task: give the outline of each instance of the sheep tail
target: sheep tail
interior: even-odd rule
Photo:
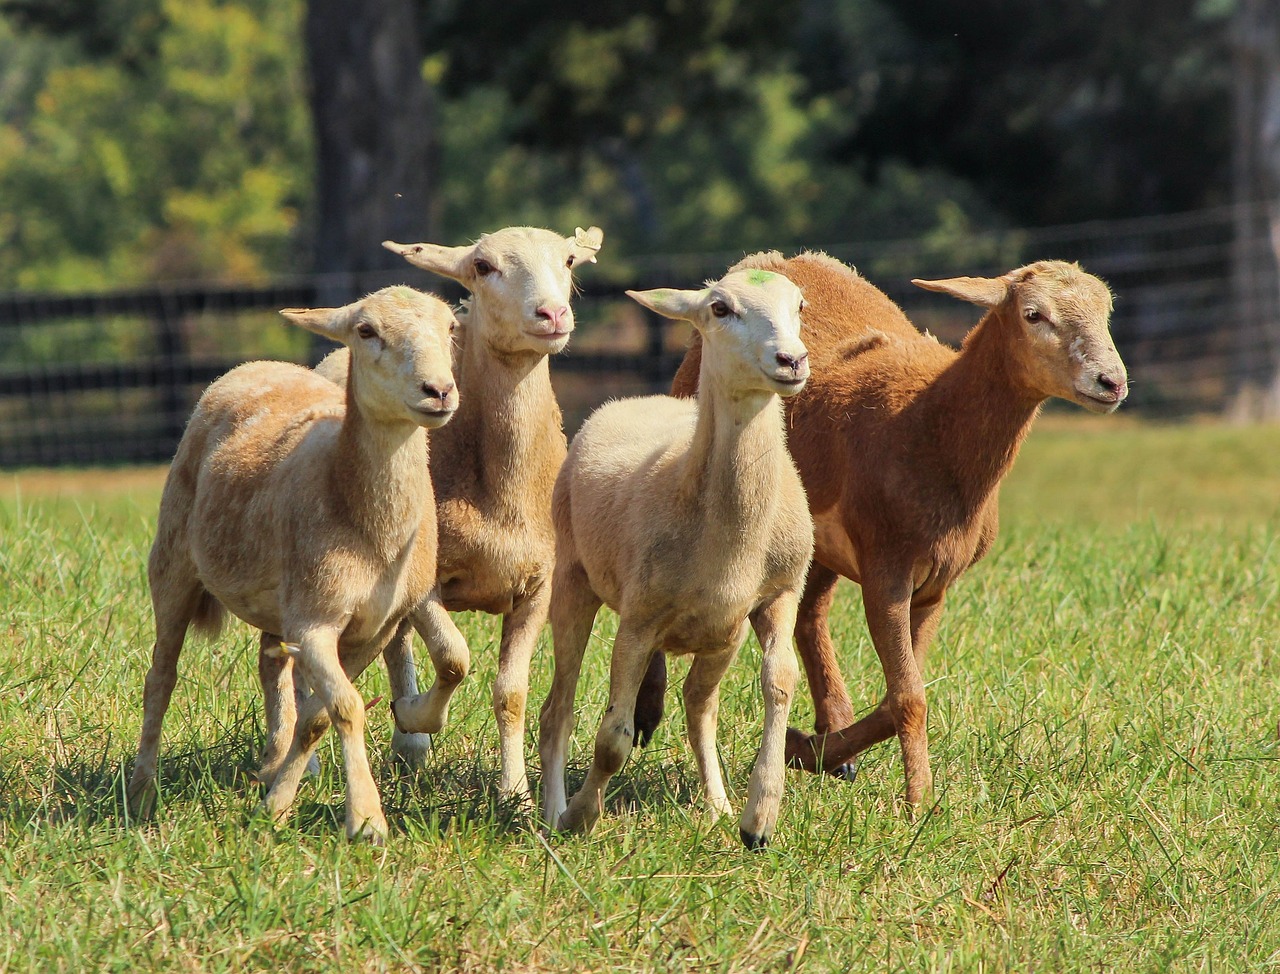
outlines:
[[[219,600],[206,590],[202,590],[199,596],[196,608],[191,621],[191,626],[201,635],[209,639],[214,639],[221,634],[226,618],[226,609]]]

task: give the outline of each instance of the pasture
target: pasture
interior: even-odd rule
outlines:
[[[905,812],[896,742],[868,751],[854,784],[790,773],[775,841],[764,854],[742,850],[735,817],[711,824],[698,812],[678,693],[653,744],[624,767],[590,838],[545,838],[535,820],[494,798],[498,754],[490,699],[498,632],[492,616],[462,617],[474,661],[428,769],[406,774],[387,757],[391,725],[385,702],[372,711],[370,751],[393,835],[386,850],[349,845],[342,836],[342,783],[335,736],[322,743],[323,773],[305,783],[293,819],[276,828],[255,813],[259,792],[249,780],[263,746],[254,634],[238,623],[216,644],[188,642],[161,752],[161,808],[151,824],[129,822],[121,797],[140,722],[142,688],[153,632],[144,574],[161,482],[157,472],[4,476],[0,497],[0,971],[759,970],[1206,971],[1280,969],[1280,707],[1280,428],[1163,427],[1047,416],[1033,432],[1003,491],[1002,532],[993,553],[955,587],[926,671],[937,800],[916,818]],[[732,800],[740,808],[762,723],[757,652],[752,641],[724,680],[719,744]],[[857,589],[845,583],[831,621],[851,690],[869,708],[883,683],[865,632]],[[602,612],[580,692],[569,785],[580,781],[603,707],[612,616]],[[536,783],[536,715],[550,680],[549,630],[535,659],[527,741]],[[367,700],[387,691],[380,668],[358,683]],[[791,724],[809,725],[807,690],[800,688]]]

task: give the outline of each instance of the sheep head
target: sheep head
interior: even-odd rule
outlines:
[[[574,267],[595,261],[604,236],[600,228],[578,229],[568,238],[548,230],[516,226],[485,235],[472,245],[452,247],[427,243],[405,245],[386,240],[383,245],[416,266],[460,282],[471,294],[470,307],[464,318],[469,338],[473,333],[500,354],[530,353],[544,355],[560,352],[567,344],[576,322],[570,305]]]
[[[987,307],[1013,339],[1006,344],[1016,366],[1015,376],[1034,396],[1063,398],[1098,413],[1112,413],[1128,395],[1127,373],[1110,336],[1109,321],[1113,300],[1108,285],[1076,264],[1057,261],[1042,261],[1019,268],[997,278],[964,277],[937,281],[912,280],[915,285]]]
[[[644,306],[665,317],[690,321],[702,336],[704,366],[736,391],[774,393],[787,397],[801,391],[809,375],[808,353],[799,336],[804,301],[800,290],[786,276],[764,269],[734,270],[702,290],[660,289],[625,293]]]
[[[383,423],[406,422],[433,429],[446,423],[458,406],[458,396],[451,368],[451,334],[457,322],[449,306],[438,298],[403,286],[387,287],[345,307],[329,309],[285,309],[281,313],[291,322],[350,348],[349,390],[363,414]]]

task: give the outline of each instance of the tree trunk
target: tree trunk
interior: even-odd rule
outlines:
[[[1241,0],[1233,23],[1235,140],[1233,151],[1233,192],[1235,203],[1235,242],[1232,273],[1234,326],[1236,330],[1235,379],[1237,387],[1229,410],[1235,419],[1247,420],[1280,418],[1280,13],[1274,0]]]
[[[431,237],[428,221],[432,176],[429,167],[432,128],[430,93],[422,75],[422,52],[414,0],[309,0],[305,30],[310,72],[310,95],[317,150],[317,220],[314,271],[335,276],[322,288],[324,303],[332,307],[355,299],[366,286],[360,278],[366,272],[403,268],[403,259],[379,246],[384,239],[415,241]]]

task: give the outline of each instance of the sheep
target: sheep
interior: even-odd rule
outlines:
[[[129,787],[131,803],[143,815],[153,806],[160,729],[177,677],[177,663],[189,626],[216,635],[228,611],[261,630],[264,651],[287,654],[280,670],[291,684],[294,665],[312,692],[301,709],[288,753],[269,756],[262,777],[268,788],[263,808],[277,820],[287,815],[313,749],[331,720],[342,737],[347,784],[346,835],[382,844],[388,830],[363,744],[364,704],[350,682],[379,654],[411,608],[432,598],[436,569],[436,528],[426,429],[440,427],[452,417],[459,403],[450,360],[450,333],[456,319],[446,303],[406,287],[391,287],[342,308],[282,311],[290,322],[348,346],[353,366],[343,388],[305,368],[280,362],[252,362],[238,367],[208,386],[182,437],[163,492],[148,570],[157,634],[145,687],[143,729]]]
[[[540,743],[545,819],[552,829],[590,831],[601,812],[603,790],[634,744],[633,708],[650,657],[667,653],[694,656],[684,688],[688,730],[708,810],[716,816],[730,811],[715,747],[720,680],[752,626],[763,650],[764,733],[740,824],[740,837],[749,849],[766,846],[777,820],[783,782],[786,721],[799,670],[791,643],[797,607],[813,545],[813,528],[796,468],[786,451],[781,398],[801,391],[809,373],[806,348],[799,338],[801,291],[781,274],[753,270],[732,272],[702,291],[660,290],[626,293],[658,314],[693,322],[706,347],[696,403],[659,396],[614,401],[593,412],[576,436],[552,496],[557,548],[551,602],[555,665],[553,683],[541,713]],[[566,803],[564,775],[577,680],[595,615],[603,602],[620,614],[612,657],[608,708],[599,729],[590,772],[581,789]]]
[[[414,265],[460,282],[470,293],[469,306],[461,314],[455,367],[464,399],[450,426],[432,435],[431,467],[438,512],[440,603],[427,606],[428,619],[414,619],[430,648],[425,628],[452,628],[445,611],[477,610],[503,616],[498,671],[492,694],[502,753],[498,794],[532,803],[523,749],[529,671],[538,636],[546,620],[555,543],[550,511],[551,491],[567,451],[561,415],[550,381],[548,356],[564,349],[576,324],[570,304],[573,268],[594,261],[604,238],[600,228],[578,229],[568,238],[542,228],[514,227],[487,234],[471,246],[383,243]],[[396,732],[393,746],[413,760],[429,742],[425,732],[439,731],[447,711],[439,702],[465,676],[466,667],[434,660],[438,676],[430,694],[417,695],[409,629],[403,628],[384,653],[391,679]],[[339,348],[317,370],[339,382],[345,373],[347,353]]]
[[[998,529],[998,489],[1044,400],[1057,396],[1099,413],[1112,413],[1127,396],[1127,373],[1108,333],[1112,296],[1105,283],[1076,265],[1053,260],[1033,263],[992,279],[967,277],[912,283],[980,305],[986,312],[956,352],[917,330],[894,303],[851,268],[821,253],[806,252],[787,260],[775,252],[749,256],[736,266],[771,270],[789,276],[806,293],[805,332],[817,377],[803,394],[787,401],[789,445],[807,491],[815,525],[816,550],[799,611],[796,636],[815,706],[817,736],[788,731],[787,757],[790,766],[851,777],[855,755],[896,733],[902,745],[907,802],[917,807],[932,790],[922,669],[949,586],[990,550]],[[868,627],[886,678],[886,694],[874,711],[856,722],[826,622],[839,576],[861,583]],[[673,383],[673,395],[690,395],[698,387],[701,350],[697,336]],[[661,692],[664,674],[650,673],[646,683]],[[657,713],[662,701],[649,699],[640,705]]]

